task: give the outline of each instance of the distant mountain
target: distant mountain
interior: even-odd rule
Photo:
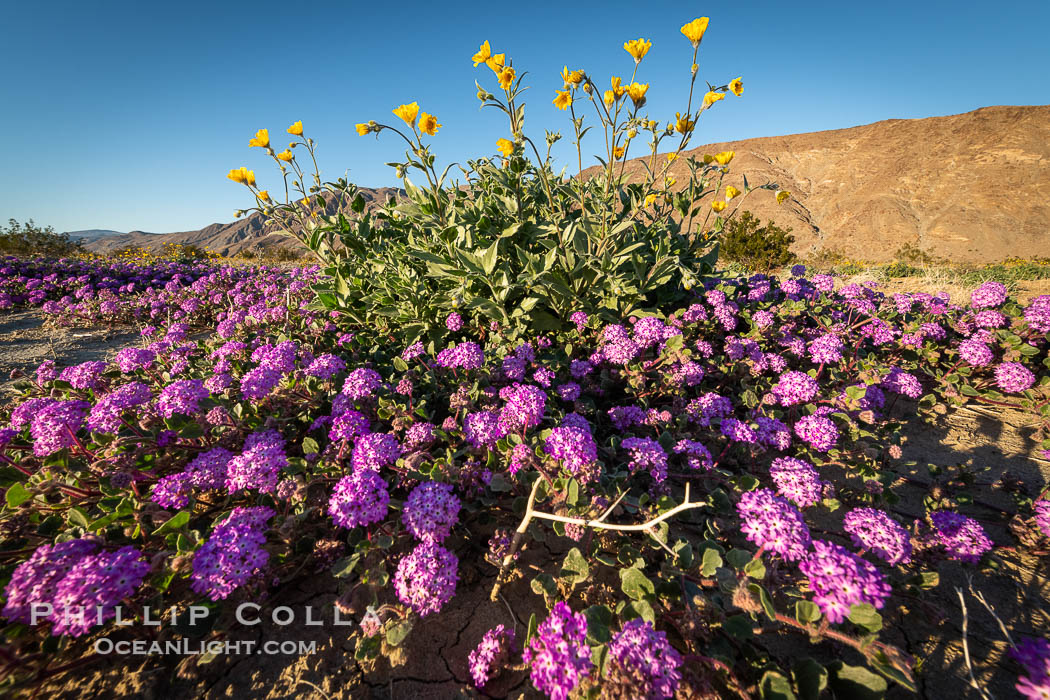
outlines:
[[[1050,257],[1050,107],[1046,106],[992,106],[957,115],[908,120],[894,119],[846,129],[711,144],[688,151],[695,156],[733,150],[732,173],[723,184],[743,189],[743,173],[753,187],[770,181],[791,192],[792,199],[778,206],[770,192],[759,191],[748,195],[741,205],[762,220],[793,228],[796,252],[804,256],[821,249],[835,250],[860,260],[887,261],[906,244],[955,262],[984,262],[1016,257]],[[688,179],[688,166],[679,159],[670,170],[680,184]],[[638,160],[627,165],[637,175],[643,170]],[[704,202],[724,197],[724,189]]]
[[[201,230],[160,234],[137,231],[111,236],[100,237],[85,244],[88,249],[100,253],[108,253],[129,246],[137,246],[149,249],[158,249],[167,244],[191,245],[227,256],[232,256],[244,250],[280,246],[298,246],[297,242],[283,235],[268,232],[264,230],[264,218],[259,212],[230,223],[213,223]],[[402,191],[394,188],[358,188],[369,210],[382,206],[389,198],[401,196]],[[327,207],[330,214],[349,204],[339,202],[332,198]]]
[[[109,236],[124,235],[122,232],[102,229],[91,229],[87,230],[73,231],[64,233],[74,240],[92,241]]]
[[[709,144],[687,152],[695,157],[730,150],[736,153],[727,182],[742,190],[744,173],[752,186],[774,181],[793,198],[779,207],[770,192],[753,192],[741,204],[760,218],[794,230],[796,252],[805,255],[827,248],[861,260],[888,260],[906,244],[959,263],[999,260],[1010,257],[1050,256],[1050,106],[993,106],[958,115],[906,120],[895,119],[846,129]],[[98,236],[86,242],[87,248],[105,253],[130,244],[159,249],[166,242],[192,244],[228,255],[253,247],[290,244],[287,238],[264,232],[262,217],[254,215],[230,224],[213,224],[198,231],[164,234],[131,233]],[[393,188],[362,189],[371,209],[402,193]],[[669,169],[680,185],[689,179],[684,157]],[[628,161],[627,172],[637,177],[642,171],[641,159]],[[334,212],[337,204],[330,201],[329,212]]]

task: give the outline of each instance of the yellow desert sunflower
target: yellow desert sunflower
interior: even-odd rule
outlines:
[[[303,136],[303,130],[302,121],[298,121],[294,123],[286,130],[289,134],[297,136]]]
[[[560,110],[566,110],[572,102],[571,93],[567,90],[562,91],[556,91],[556,96],[552,103]]]
[[[391,111],[402,120],[409,126],[415,128],[416,121],[419,111],[419,106],[417,102],[415,102],[408,104],[404,104]]]
[[[472,57],[474,67],[477,67],[480,63],[487,62],[492,55],[489,42],[486,40],[481,45],[478,52]]]
[[[742,96],[743,90],[742,77],[738,77],[729,83],[729,89],[734,95],[738,96]]]
[[[268,148],[270,143],[267,129],[259,129],[254,138],[250,139],[249,143],[249,147],[253,147]]]
[[[711,209],[717,213],[722,212],[727,207],[726,202],[718,200],[711,202]]]
[[[681,31],[684,36],[692,42],[695,49],[700,43],[709,23],[709,17],[700,17],[682,26]]]
[[[645,96],[649,85],[647,84],[632,83],[631,85],[627,86],[626,91],[628,95],[634,103],[636,107],[640,107],[645,101]]]
[[[652,43],[642,38],[628,41],[624,44],[624,48],[635,60],[636,64],[642,60],[651,47]]]
[[[419,121],[419,127],[421,131],[431,136],[436,134],[437,129],[441,128],[442,124],[439,124],[434,116],[423,111]]]
[[[511,67],[505,65],[498,74],[498,81],[504,90],[509,90],[515,78],[515,70]]]
[[[703,98],[703,104],[704,108],[709,108],[712,104],[725,98],[725,93],[713,91],[708,91]]]
[[[514,149],[514,144],[509,140],[501,138],[497,140],[497,148],[504,156],[509,157],[512,153]]]

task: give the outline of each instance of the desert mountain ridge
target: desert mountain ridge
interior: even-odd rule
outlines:
[[[706,144],[685,152],[695,157],[730,150],[736,153],[727,182],[741,189],[744,174],[752,186],[773,182],[793,195],[787,203],[777,206],[770,191],[754,191],[740,205],[760,218],[792,229],[796,252],[804,256],[825,248],[853,258],[876,261],[891,260],[897,250],[907,245],[955,262],[978,262],[1017,257],[1050,256],[1050,105],[1038,106],[992,106],[957,115],[916,119],[892,119],[852,128]],[[261,215],[254,214],[232,223],[211,225],[197,231],[160,234],[139,232],[95,237],[85,243],[87,248],[104,254],[131,244],[156,249],[167,243],[191,244],[230,256],[250,248],[279,245],[288,239],[265,231]],[[400,194],[398,188],[360,188],[371,209]],[[672,165],[669,173],[684,183],[688,172],[683,158]],[[640,159],[627,162],[627,172],[637,175],[643,171]]]

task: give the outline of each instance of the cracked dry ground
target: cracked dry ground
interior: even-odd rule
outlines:
[[[441,613],[418,621],[403,648],[399,666],[381,660],[363,667],[354,660],[352,628],[331,625],[331,610],[342,583],[326,573],[306,575],[272,592],[259,616],[265,621],[256,627],[237,627],[230,639],[316,641],[316,653],[303,656],[230,655],[197,666],[198,657],[92,657],[91,639],[73,641],[72,650],[88,662],[50,678],[35,696],[53,698],[355,698],[375,698],[538,697],[524,672],[504,673],[480,694],[470,686],[466,658],[489,627],[515,624],[520,637],[530,614],[545,615],[543,600],[529,589],[530,573],[503,588],[504,601],[488,601],[495,570],[484,563],[477,569],[491,527],[475,527],[473,538],[459,537],[455,545],[461,562],[458,593]],[[1000,664],[1007,647],[997,622],[970,592],[969,567],[945,561],[938,566],[941,584],[921,600],[897,597],[901,605],[882,611],[886,622],[883,641],[897,645],[919,660],[919,695],[930,700],[974,697],[961,641],[963,616],[956,587],[966,592],[969,654],[976,682],[999,698],[1014,697],[1015,668]],[[1014,510],[1010,495],[1001,489],[1003,477],[1020,481],[1031,496],[1037,494],[1050,475],[1046,461],[1036,458],[1035,441],[1022,413],[963,408],[930,425],[912,422],[899,473],[921,483],[932,481],[926,465],[967,465],[977,471],[976,503],[964,510],[981,520],[997,545],[1015,545],[1015,540],[1001,525],[1001,512]],[[1015,550],[1000,550],[1002,571],[972,574],[972,590],[982,593],[1015,638],[1050,629],[1048,570],[1044,560]],[[0,368],[28,371],[55,351],[78,362],[106,357],[135,338],[133,329],[48,331],[34,312],[8,315],[1,330],[6,341],[0,351]],[[827,641],[813,647],[801,634],[767,632],[758,637],[771,655],[787,668],[799,657],[810,656],[826,662],[840,657],[851,664],[864,664],[859,656]],[[300,612],[309,604],[326,623],[322,626],[268,624],[267,610],[282,604]],[[534,543],[522,559],[553,568],[573,543],[550,535],[545,544]],[[922,515],[925,490],[905,484],[896,490],[905,497],[892,508],[904,522]],[[898,688],[892,688],[888,698],[916,697]],[[896,410],[903,416],[914,408],[900,404]]]

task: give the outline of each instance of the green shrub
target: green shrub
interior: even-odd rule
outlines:
[[[771,221],[763,226],[758,218],[748,211],[744,211],[736,218],[729,221],[724,225],[720,240],[722,256],[728,260],[735,262],[753,272],[766,272],[783,267],[795,261],[796,257],[789,248],[795,239],[790,233],[792,229],[782,229]]]
[[[57,234],[51,226],[42,229],[31,220],[23,224],[11,218],[6,228],[0,228],[0,255],[63,257],[82,252],[81,243],[71,240],[67,234]]]
[[[613,321],[678,303],[713,270],[718,254],[717,233],[739,210],[740,204],[753,190],[776,190],[778,203],[790,196],[771,183],[739,190],[725,182],[733,152],[682,159],[675,178],[670,167],[685,150],[701,113],[726,97],[744,91],[739,80],[690,95],[684,111],[666,125],[642,113],[649,85],[612,79],[612,90],[603,91],[584,70],[563,72],[554,105],[570,111],[580,176],[567,178],[555,172],[549,152],[562,135],[546,132],[546,154],[524,133],[523,81],[504,54],[492,54],[486,41],[473,61],[483,71],[491,69],[499,83],[496,96],[477,83],[480,103],[503,113],[509,121],[508,138],[497,139],[494,152],[460,166],[464,181],[449,183],[450,166],[439,173],[429,141],[442,125],[413,102],[392,110],[402,123],[358,123],[357,133],[396,135],[408,145],[404,160],[390,164],[402,180],[407,197],[366,213],[364,200],[346,180],[322,184],[316,165],[314,140],[304,136],[300,121],[287,130],[301,140],[276,154],[264,128],[249,143],[266,151],[283,172],[286,192],[298,190],[303,198],[277,203],[256,182],[254,172],[244,167],[230,171],[229,178],[250,188],[267,220],[302,241],[321,263],[327,280],[316,288],[321,305],[348,320],[413,339],[436,334],[452,309],[488,327],[495,322],[506,336],[569,329],[574,311]],[[595,174],[584,176],[581,139],[594,128],[605,151]],[[308,189],[294,149],[305,150],[315,165]],[[649,154],[627,168],[630,150],[647,142]],[[631,43],[635,73],[647,47]],[[671,141],[667,154],[658,153],[663,142]],[[715,197],[709,206],[700,203],[708,195]]]

